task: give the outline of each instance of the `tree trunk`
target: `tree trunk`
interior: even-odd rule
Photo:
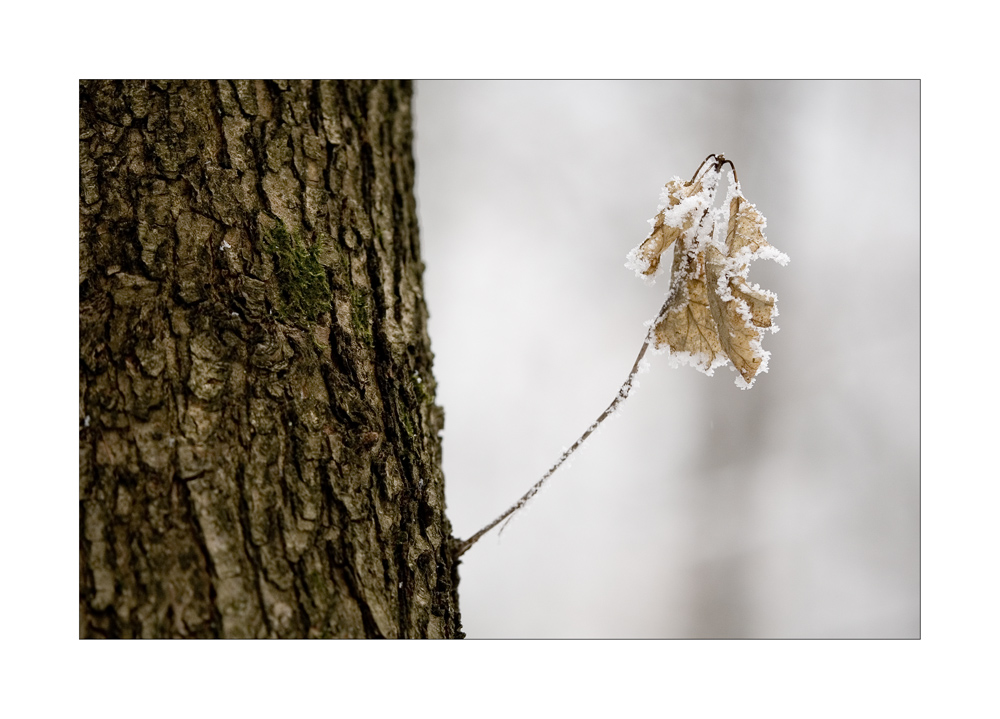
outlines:
[[[444,412],[436,406],[413,188],[411,86],[405,83],[83,81],[80,85],[80,637],[462,637],[449,523],[445,512],[440,440]]]

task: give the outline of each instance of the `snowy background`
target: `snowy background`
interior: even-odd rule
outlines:
[[[495,529],[462,558],[460,589],[463,626],[470,637],[913,637],[919,636],[919,85],[916,81],[422,82],[416,84],[415,117],[418,207],[439,402],[445,409],[444,460],[449,515],[457,537],[466,538],[514,502],[612,401],[668,288],[665,278],[650,288],[624,267],[626,253],[646,237],[662,185],[675,174],[687,179],[711,151],[734,160],[745,194],[767,218],[769,242],[792,257],[788,267],[757,261],[749,279],[778,294],[781,332],[764,338],[771,366],[750,391],[739,391],[726,367],[709,378],[689,367],[671,369],[660,354],[627,403],[498,537]]]

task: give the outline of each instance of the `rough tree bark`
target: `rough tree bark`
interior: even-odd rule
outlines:
[[[440,439],[444,412],[436,406],[413,189],[411,86],[405,83],[83,81],[80,95],[80,637],[462,637],[449,523],[445,511]]]

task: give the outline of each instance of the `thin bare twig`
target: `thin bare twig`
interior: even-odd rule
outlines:
[[[609,406],[604,411],[576,441],[569,449],[565,450],[556,462],[518,501],[490,523],[466,540],[456,543],[453,556],[457,559],[470,548],[483,536],[499,524],[507,520],[517,511],[526,505],[529,500],[539,491],[544,484],[559,468],[582,444],[619,406],[628,397],[640,368],[640,364],[649,346],[651,335],[648,333],[636,358],[628,377]]]

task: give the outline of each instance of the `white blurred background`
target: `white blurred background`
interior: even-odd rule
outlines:
[[[765,336],[771,366],[750,391],[739,391],[726,367],[709,378],[689,367],[671,369],[659,354],[620,416],[610,420],[499,537],[492,531],[462,558],[460,593],[463,627],[470,637],[914,637],[920,632],[919,555],[919,84],[914,81],[706,81],[420,82],[416,83],[415,116],[418,209],[439,403],[445,408],[444,461],[449,515],[457,537],[467,538],[514,502],[606,407],[627,375],[650,320],[665,299],[666,277],[650,288],[624,268],[625,254],[646,237],[662,185],[675,174],[688,179],[707,154],[723,152],[736,164],[745,194],[768,219],[767,239],[792,258],[788,267],[757,261],[749,278],[779,295],[779,334]]]

